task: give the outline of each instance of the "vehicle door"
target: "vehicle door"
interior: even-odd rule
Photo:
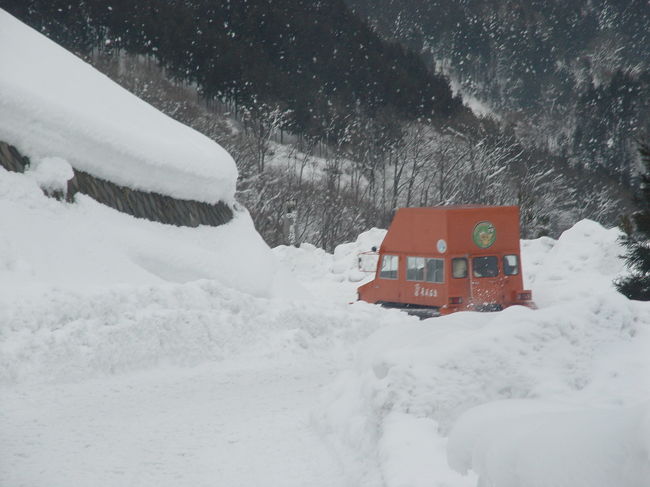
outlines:
[[[450,260],[451,278],[449,285],[449,298],[460,298],[461,300],[458,304],[471,302],[471,277],[469,267],[470,257],[467,255],[461,255],[457,256],[452,256]]]
[[[380,255],[378,263],[378,271],[375,280],[373,281],[376,292],[377,299],[382,302],[389,303],[394,303],[401,302],[402,295],[401,284],[401,274],[404,263],[404,257],[396,253],[384,253]]]
[[[487,255],[483,256],[475,256],[471,257],[471,272],[470,277],[471,293],[471,297],[474,307],[479,308],[495,309],[499,306],[503,306],[505,300],[504,291],[504,281],[500,266],[499,257],[496,255]]]

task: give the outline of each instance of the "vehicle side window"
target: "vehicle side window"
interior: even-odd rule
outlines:
[[[407,257],[407,280],[412,281],[418,281],[436,283],[440,283],[444,282],[444,260],[435,258],[413,257]]]
[[[498,260],[496,256],[485,256],[481,257],[477,257],[473,258],[473,273],[474,277],[495,277],[499,274],[498,265]]]
[[[379,277],[385,279],[398,279],[398,262],[399,260],[397,255],[382,255],[382,263]]]
[[[452,258],[452,274],[453,278],[466,278],[468,274],[468,263],[466,258]]]
[[[444,283],[444,259],[429,258],[425,259],[426,263],[426,270],[425,281],[433,283]]]
[[[503,269],[505,275],[517,275],[519,272],[519,264],[517,255],[511,254],[513,255],[505,255],[503,258]]]
[[[407,280],[412,281],[424,281],[425,265],[425,259],[422,257],[407,257]]]

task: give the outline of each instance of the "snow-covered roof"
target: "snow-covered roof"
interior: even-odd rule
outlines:
[[[55,157],[64,158],[76,169],[130,188],[159,193],[178,198],[214,203],[220,200],[229,203],[233,201],[237,175],[235,163],[228,153],[214,141],[165,115],[127,91],[80,59],[0,9],[0,140],[10,143],[32,159]]]

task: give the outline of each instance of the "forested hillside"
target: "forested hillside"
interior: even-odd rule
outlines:
[[[567,158],[573,166],[603,167],[627,185],[637,169],[638,159],[635,139],[646,139],[650,131],[650,4],[644,0],[615,1],[609,0],[521,0],[497,2],[486,0],[347,0],[348,4],[365,17],[388,39],[399,40],[452,77],[463,94],[475,97],[489,107],[505,124],[512,125],[520,139]]]
[[[434,63],[422,53],[434,41],[422,35],[424,22],[433,10],[421,11],[414,2],[408,16],[391,3],[374,12],[361,9],[362,1],[349,8],[342,1],[263,0],[213,2],[208,0],[163,1],[37,0],[0,0],[0,6],[87,60],[116,81],[167,114],[215,139],[233,155],[239,169],[238,198],[250,211],[258,230],[272,246],[286,241],[282,220],[291,208],[296,219],[296,238],[329,249],[373,226],[386,227],[397,207],[451,204],[515,204],[521,207],[524,236],[555,235],[578,219],[588,217],[613,225],[624,210],[626,191],[618,173],[602,172],[606,164],[575,163],[573,153],[550,143],[541,144],[526,129],[538,124],[541,129],[547,121],[520,108],[495,118],[478,118],[451,89],[445,70],[456,80],[450,61]],[[391,35],[385,22],[393,12],[401,27]],[[449,12],[435,32],[448,32],[454,19]],[[472,32],[459,25],[454,35],[464,37]],[[556,100],[557,110],[567,110],[570,104]],[[373,28],[358,13],[372,14]],[[585,151],[598,146],[584,138]]]
[[[286,125],[294,131],[323,135],[322,123],[358,109],[374,115],[383,110],[402,119],[433,116],[447,118],[463,110],[460,100],[453,98],[446,78],[430,73],[418,56],[403,49],[399,44],[383,41],[358,17],[350,13],[342,0],[310,1],[284,0],[280,1],[256,0],[239,2],[203,0],[152,2],[145,1],[59,0],[4,1],[0,4],[19,18],[73,51],[87,53],[94,49],[112,50],[123,49],[131,53],[150,55],[178,79],[198,84],[205,98],[229,99],[243,105],[266,103],[291,111]]]

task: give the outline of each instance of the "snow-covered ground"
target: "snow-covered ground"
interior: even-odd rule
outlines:
[[[349,316],[348,296],[314,299],[256,234],[246,213],[240,211],[232,222],[220,227],[179,228],[138,219],[102,206],[80,194],[73,205],[45,197],[32,177],[0,170],[0,386],[0,485],[215,485],[343,485],[354,476],[313,427],[312,412],[319,410],[319,392],[349,361],[355,344],[389,321],[382,311],[366,305],[364,312]],[[355,291],[352,283],[342,294]]]
[[[222,228],[179,228],[131,218],[81,197],[72,205],[45,198],[32,177],[0,170],[1,273],[0,350],[0,485],[238,485],[473,486],[479,475],[486,486],[646,486],[649,473],[650,306],[628,301],[613,290],[610,280],[622,270],[616,232],[584,220],[556,241],[545,238],[524,243],[523,269],[541,309],[512,308],[496,314],[464,313],[421,321],[396,311],[354,302],[357,286],[370,276],[358,270],[358,254],[378,244],[386,232],[374,229],[329,254],[313,246],[266,248],[243,212]]]
[[[74,384],[56,384],[19,388],[2,399],[2,466],[0,470],[0,484],[8,486],[31,485],[52,486],[215,486],[345,486],[344,470],[311,425],[310,414],[316,404],[313,398],[331,378],[329,369],[314,361],[291,363],[274,362],[262,367],[257,360],[247,363],[228,361],[188,369],[166,368]]]

